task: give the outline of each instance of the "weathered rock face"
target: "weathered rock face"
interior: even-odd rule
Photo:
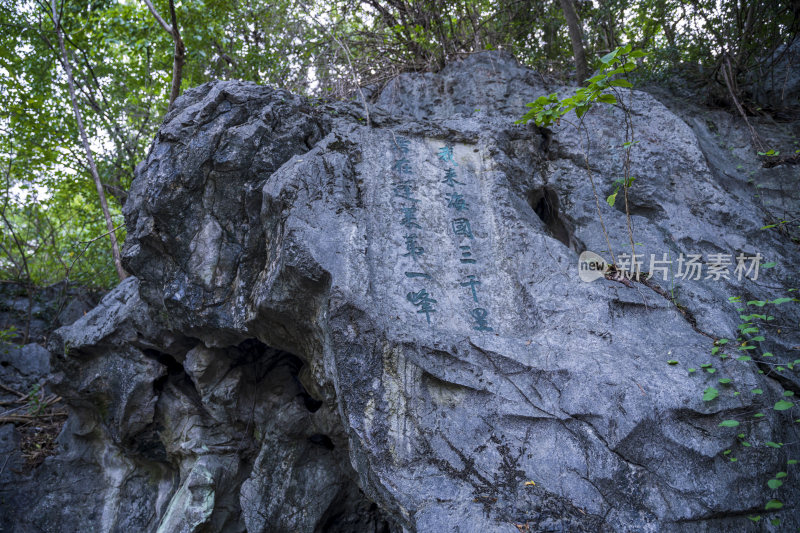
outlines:
[[[754,100],[764,106],[768,106],[775,110],[780,111],[793,108],[795,113],[800,109],[800,70],[798,66],[800,62],[800,43],[795,41],[788,47],[779,47],[773,54],[771,58],[775,66],[775,74],[771,76],[750,76],[753,83],[751,91]]]
[[[27,342],[32,343],[44,344],[49,333],[62,326],[72,324],[87,312],[97,305],[103,295],[103,291],[94,291],[61,282],[47,287],[35,288],[29,293],[24,284],[14,282],[4,281],[0,284],[0,332],[3,332],[0,338],[19,344],[25,343],[25,334],[27,329],[28,338]]]
[[[591,140],[587,151],[568,123],[546,136],[533,127],[513,125],[528,101],[557,89],[502,55],[486,53],[450,66],[438,74],[402,76],[371,96],[369,125],[356,104],[315,105],[287,93],[244,83],[213,83],[188,91],[171,111],[137,176],[126,208],[125,263],[133,275],[76,324],[60,330],[51,344],[56,389],[74,410],[61,439],[67,451],[45,463],[38,475],[62,494],[39,500],[17,530],[210,531],[731,531],[755,527],[744,516],[763,508],[766,482],[799,448],[787,414],[767,409],[757,423],[750,422],[753,412],[778,400],[784,388],[798,390],[797,378],[760,375],[756,363],[711,357],[712,338],[734,336],[739,316],[727,297],[774,299],[796,283],[797,248],[778,233],[761,232],[769,189],[790,213],[800,206],[795,176],[783,167],[760,171],[771,185],[755,200],[746,176],[721,171],[692,128],[647,93],[625,93],[638,141],[631,170],[637,179],[628,196],[637,251],[644,254],[759,254],[780,264],[758,279],[699,279],[668,286],[681,308],[648,285],[578,279],[578,252],[608,250],[584,156],[588,158],[606,229],[617,255],[630,250],[623,201],[610,208],[604,201],[622,171],[625,114],[618,108],[596,108],[585,117]],[[782,489],[783,523],[797,527],[797,490],[788,484]],[[796,329],[793,337],[774,335],[764,345],[783,363],[797,343]],[[757,452],[743,451],[736,436],[744,429]],[[80,490],[68,489],[76,465],[83,465]],[[717,385],[720,398],[704,403],[703,389]],[[797,311],[787,310],[777,321],[796,325]],[[743,419],[740,428],[719,428],[722,419]],[[718,373],[686,372],[711,361]],[[762,445],[768,441],[787,443],[779,455]],[[733,448],[740,457],[734,464],[723,452]]]

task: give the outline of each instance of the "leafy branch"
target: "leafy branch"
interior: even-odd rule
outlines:
[[[618,192],[622,187],[624,194],[626,219],[631,248],[632,257],[635,257],[635,245],[628,201],[628,189],[635,179],[630,175],[631,149],[638,142],[633,139],[634,132],[630,108],[621,104],[622,97],[618,88],[632,88],[633,86],[628,80],[620,76],[629,74],[638,67],[636,60],[647,55],[641,50],[631,50],[633,45],[629,44],[618,48],[598,59],[602,66],[600,72],[587,79],[588,86],[577,89],[573,96],[562,99],[555,93],[540,96],[535,101],[525,105],[530,109],[515,124],[525,124],[532,120],[540,127],[548,127],[563,120],[572,125],[586,136],[586,147],[589,143],[589,134],[584,125],[584,116],[597,103],[620,106],[625,114],[625,133],[626,139],[622,146],[625,150],[625,157],[623,165],[623,178],[615,182],[616,190],[605,200],[610,206],[614,206]],[[588,159],[587,149],[583,150],[586,169],[595,199],[599,219],[612,261],[616,265],[616,261],[601,211],[599,198],[594,181]],[[577,125],[568,121],[564,116],[574,111],[578,121]]]

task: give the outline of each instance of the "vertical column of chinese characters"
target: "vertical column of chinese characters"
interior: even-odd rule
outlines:
[[[493,331],[489,324],[489,313],[487,309],[481,306],[480,291],[481,282],[478,276],[474,271],[477,259],[472,247],[474,241],[469,214],[469,207],[464,196],[464,189],[465,183],[458,181],[457,164],[454,159],[453,146],[448,144],[438,150],[438,159],[446,165],[444,176],[442,180],[445,190],[445,201],[446,207],[450,212],[450,226],[457,240],[461,264],[466,266],[459,270],[460,279],[458,284],[466,290],[470,303],[468,307],[473,329],[480,331]]]
[[[393,203],[396,207],[398,220],[403,229],[403,235],[405,246],[405,253],[400,255],[410,265],[405,272],[405,279],[416,285],[406,294],[406,298],[416,309],[418,314],[424,315],[427,323],[431,324],[431,314],[436,312],[435,305],[438,301],[433,298],[424,285],[424,280],[429,280],[430,276],[418,265],[426,252],[422,244],[422,227],[419,223],[417,217],[419,200],[415,195],[415,187],[413,171],[407,157],[410,146],[410,140],[402,137],[395,137],[395,157],[392,167],[392,197]]]

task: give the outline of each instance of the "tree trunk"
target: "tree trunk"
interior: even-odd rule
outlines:
[[[580,23],[578,19],[574,4],[572,0],[560,0],[562,10],[566,20],[576,66],[576,75],[578,84],[583,85],[588,76],[588,70],[582,38],[582,33]]]
[[[175,99],[179,96],[182,77],[182,71],[185,61],[185,46],[182,40],[178,26],[177,21],[174,4],[174,0],[169,0],[169,5],[171,21],[171,25],[166,23],[156,10],[151,0],[143,0],[146,5],[153,15],[157,22],[161,25],[164,30],[172,36],[174,44],[173,72],[169,104],[168,110],[172,110]]]
[[[56,7],[56,0],[52,0],[51,6],[53,19],[61,53],[64,68],[67,78],[69,92],[77,126],[86,155],[88,165],[94,181],[107,227],[109,238],[111,242],[113,259],[120,280],[124,280],[128,275],[122,266],[121,257],[113,223],[109,210],[103,186],[99,176],[84,125],[76,96],[71,64],[66,49],[60,25],[60,17]]]
[[[170,0],[169,5],[173,31],[172,34],[174,41],[174,50],[173,73],[169,107],[170,110],[174,107],[174,102],[179,95],[182,77],[182,70],[185,59],[185,46],[182,40],[178,26],[177,21],[174,4],[174,0]]]

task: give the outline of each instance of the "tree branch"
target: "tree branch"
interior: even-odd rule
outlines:
[[[185,60],[185,46],[181,37],[177,22],[174,3],[174,0],[169,0],[170,12],[172,23],[172,34],[175,45],[174,51],[173,72],[171,91],[169,105],[169,110],[173,109],[174,103],[180,93],[180,88],[182,77],[182,70]]]
[[[170,16],[172,24],[170,25],[158,14],[151,0],[142,0],[148,8],[156,20],[166,32],[172,36],[174,43],[173,74],[172,79],[168,111],[172,109],[175,101],[179,95],[182,77],[182,71],[185,61],[185,46],[179,31],[175,9],[174,0],[169,0],[169,4]]]
[[[165,31],[174,37],[173,27],[166,23],[166,22],[159,14],[156,10],[151,0],[143,0],[143,1],[150,11],[156,20],[162,27]]]
[[[56,0],[51,0],[52,15],[62,57],[62,64],[66,74],[69,92],[77,126],[86,155],[87,161],[95,184],[111,242],[114,262],[120,280],[124,280],[128,275],[122,266],[118,242],[114,233],[114,228],[107,202],[104,189],[98,173],[93,155],[83,122],[75,91],[74,80],[71,66],[64,42],[61,29],[61,17],[57,15]]]

